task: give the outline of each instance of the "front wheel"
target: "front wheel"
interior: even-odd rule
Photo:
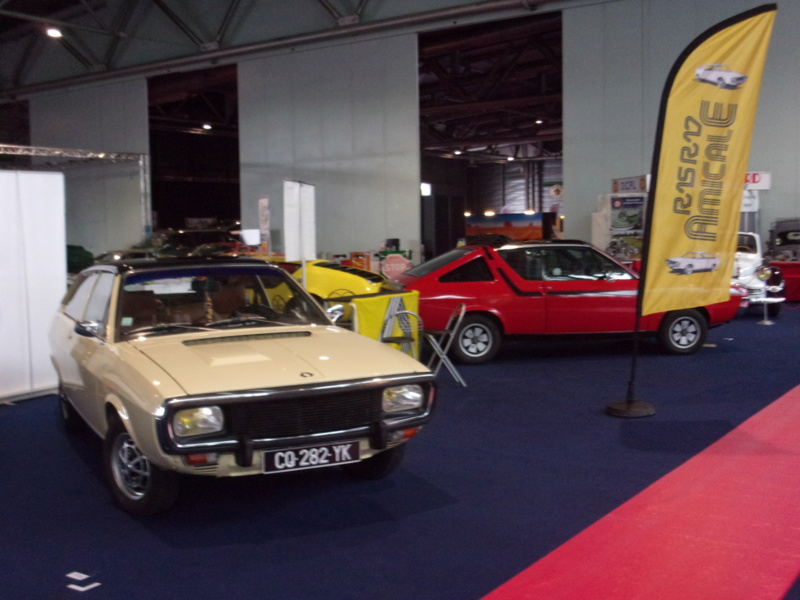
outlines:
[[[173,472],[164,470],[154,465],[150,461],[140,450],[123,425],[115,418],[104,441],[103,454],[105,474],[115,501],[124,511],[137,516],[149,516],[165,511],[174,505],[178,495],[178,484],[177,475]]]
[[[659,340],[666,351],[671,354],[691,354],[695,352],[702,346],[706,339],[708,326],[705,318],[695,309],[668,312],[664,317],[659,330]]]
[[[466,315],[459,330],[455,334],[456,338],[451,350],[456,361],[462,364],[478,364],[490,361],[499,351],[501,340],[500,331],[493,321],[484,315]]]

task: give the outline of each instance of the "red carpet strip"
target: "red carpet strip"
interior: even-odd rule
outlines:
[[[712,445],[485,597],[485,600],[633,600],[773,600],[782,599],[800,573],[800,387],[795,388]]]

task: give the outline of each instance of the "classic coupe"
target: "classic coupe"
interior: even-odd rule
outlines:
[[[406,289],[419,291],[419,313],[426,329],[443,329],[457,304],[466,303],[467,311],[451,348],[453,358],[463,363],[481,363],[491,360],[497,353],[504,338],[510,336],[597,334],[631,334],[636,329],[636,306],[639,280],[637,273],[587,243],[576,241],[553,241],[513,244],[497,248],[486,245],[462,246],[415,267],[400,276],[399,281]],[[674,354],[689,354],[698,350],[705,341],[708,328],[730,321],[736,314],[747,291],[732,286],[730,298],[725,302],[642,316],[638,331],[656,336],[667,351]]]
[[[386,476],[401,463],[406,443],[432,416],[435,377],[425,366],[394,348],[336,326],[315,300],[284,270],[257,259],[213,258],[125,261],[90,267],[79,274],[56,314],[50,333],[51,356],[59,378],[61,415],[67,429],[73,430],[87,423],[102,439],[105,475],[118,506],[135,515],[151,515],[170,508],[178,497],[179,473],[220,477],[288,472],[338,465],[356,477],[375,478]]]
[[[690,251],[679,257],[667,258],[666,263],[671,271],[689,275],[698,271],[715,271],[719,266],[721,262],[719,256],[713,253],[697,251]]]
[[[723,89],[732,89],[737,87],[742,84],[747,80],[747,76],[731,70],[727,65],[719,63],[712,63],[703,65],[695,70],[695,79],[698,81],[711,83]]]

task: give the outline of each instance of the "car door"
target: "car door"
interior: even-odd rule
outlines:
[[[544,258],[544,289],[546,309],[546,332],[551,334],[568,333],[592,333],[634,331],[635,325],[636,303],[638,280],[619,264],[589,246],[556,246],[543,248]]]
[[[71,323],[68,329],[64,331],[65,337],[61,351],[63,363],[68,374],[64,379],[64,390],[74,407],[93,428],[100,428],[103,418],[103,403],[97,398],[103,395],[104,384],[100,381],[113,358],[106,337],[109,314],[109,304],[114,281],[114,274],[106,272],[95,272],[85,279],[75,294],[65,307],[64,314]],[[97,327],[97,335],[84,335],[77,333],[75,328],[77,323],[95,323]]]
[[[495,260],[493,265],[498,274],[498,280],[502,283],[505,290],[503,304],[501,309],[504,322],[505,334],[541,334],[546,332],[545,297],[543,275],[543,248],[536,246],[509,246],[496,251],[501,260]]]

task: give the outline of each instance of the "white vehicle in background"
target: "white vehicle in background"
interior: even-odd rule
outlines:
[[[766,307],[766,312],[769,317],[776,317],[780,314],[781,306],[785,299],[783,295],[784,285],[783,275],[777,267],[765,265],[761,237],[757,233],[739,232],[734,260],[733,283],[746,288],[749,294],[748,301],[750,306]]]

